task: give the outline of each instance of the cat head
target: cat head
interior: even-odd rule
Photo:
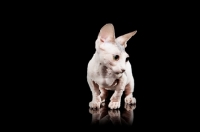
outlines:
[[[116,74],[122,74],[126,69],[126,65],[128,61],[129,56],[126,52],[125,49],[127,46],[127,42],[131,37],[135,35],[137,31],[136,30],[132,32],[126,34],[115,38],[115,32],[114,27],[111,23],[107,23],[109,24],[106,24],[101,28],[96,41],[95,44],[96,51],[99,57],[100,61],[101,64],[105,66]]]

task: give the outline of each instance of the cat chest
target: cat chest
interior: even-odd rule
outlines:
[[[119,81],[118,79],[112,78],[102,78],[104,79],[100,78],[98,79],[93,80],[96,82],[94,83],[96,83],[102,88],[104,88],[108,90],[114,90],[117,85]]]

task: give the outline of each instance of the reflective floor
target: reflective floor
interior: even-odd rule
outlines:
[[[91,120],[91,124],[89,125],[109,125],[114,126],[112,125],[128,126],[133,124],[134,116],[134,111],[136,107],[136,105],[122,104],[122,105],[120,109],[112,110],[108,108],[108,103],[110,102],[104,102],[106,103],[102,103],[102,105],[100,109],[90,109],[89,107],[89,113],[92,115]]]

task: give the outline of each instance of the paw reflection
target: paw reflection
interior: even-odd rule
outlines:
[[[124,106],[124,107],[127,111],[131,111],[135,109],[136,107],[136,105],[131,105],[126,103]]]
[[[134,110],[136,107],[136,105],[127,104],[127,103],[124,104],[124,108],[120,109],[110,109],[108,108],[108,104],[104,102],[101,106],[100,109],[89,109],[89,113],[93,116],[92,117],[91,125],[132,125],[134,116]]]

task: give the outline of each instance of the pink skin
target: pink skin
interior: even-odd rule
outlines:
[[[90,88],[92,92],[92,100],[89,104],[90,109],[91,108],[100,108],[101,103],[104,102],[107,96],[107,90],[114,90],[114,93],[110,99],[110,104],[109,102],[108,107],[111,109],[115,109],[120,108],[122,94],[125,93],[125,103],[131,104],[135,104],[137,100],[133,97],[134,85],[134,80],[132,75],[132,71],[130,63],[126,60],[129,56],[125,51],[126,46],[127,48],[127,42],[130,38],[136,34],[136,31],[134,31],[118,37],[119,38],[115,38],[114,28],[112,24],[106,24],[101,28],[100,32],[96,41],[96,51],[91,60],[90,60],[88,64],[87,75],[87,80]]]

